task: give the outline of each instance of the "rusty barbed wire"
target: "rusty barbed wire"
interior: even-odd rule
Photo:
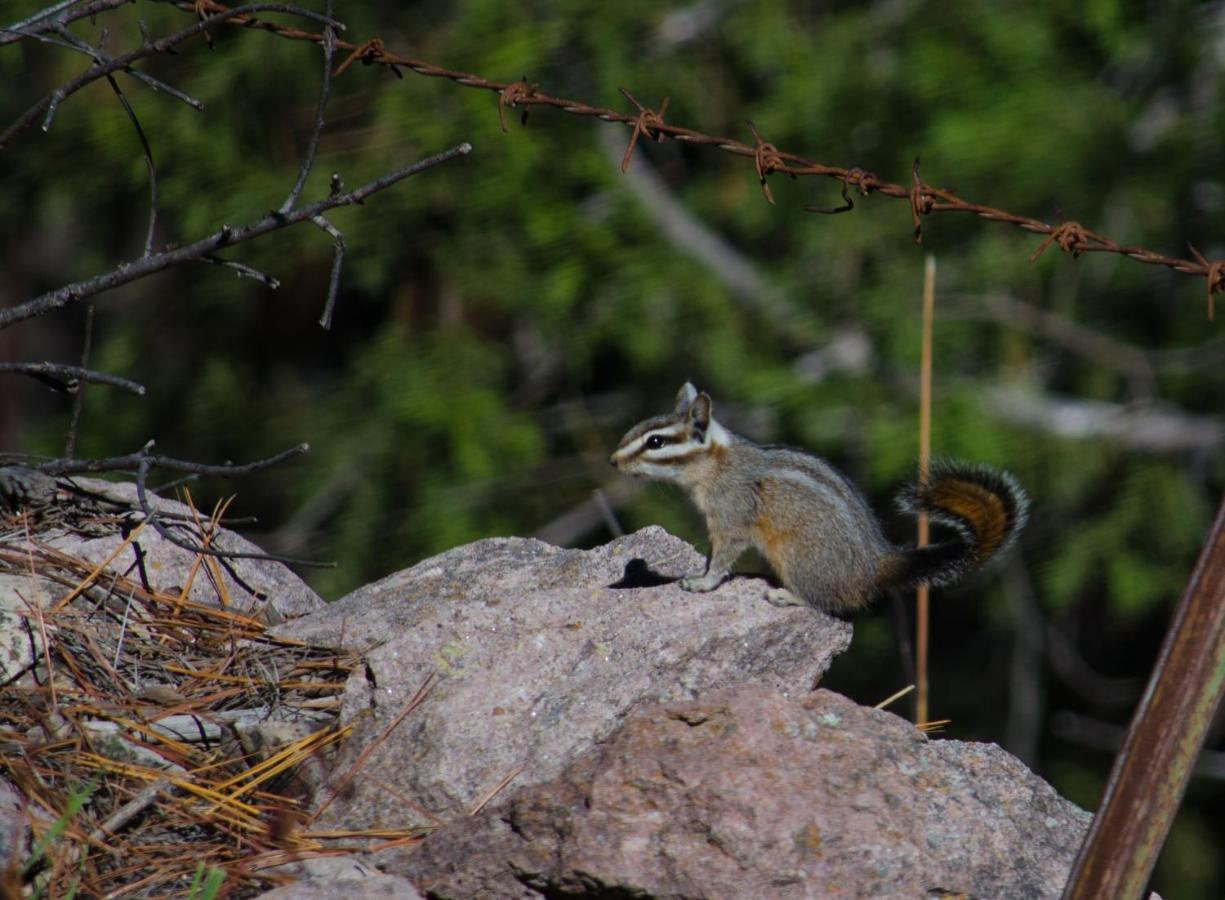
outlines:
[[[666,97],[662,101],[658,112],[642,105],[626,88],[619,88],[620,92],[630,103],[636,107],[639,113],[633,125],[633,130],[620,166],[620,170],[623,175],[627,170],[634,150],[640,136],[644,136],[649,140],[661,141],[665,138],[659,128],[664,125],[664,117],[671,99]]]
[[[781,149],[764,140],[750,121],[754,145],[730,137],[711,135],[663,120],[667,99],[657,111],[644,107],[623,88],[622,92],[636,108],[632,114],[571,99],[551,96],[526,82],[498,82],[473,73],[449,69],[388,51],[382,39],[375,37],[359,43],[336,39],[336,49],[350,53],[333,74],[340,75],[355,63],[388,65],[398,76],[402,68],[423,76],[447,79],[465,87],[491,91],[498,95],[498,112],[502,127],[506,128],[505,107],[521,107],[546,106],[571,114],[624,124],[633,129],[622,164],[623,171],[640,136],[660,142],[666,138],[709,147],[753,160],[765,200],[775,203],[767,181],[771,174],[830,177],[842,182],[843,206],[832,209],[804,206],[814,213],[846,212],[853,208],[848,189],[854,186],[863,197],[875,193],[909,202],[916,244],[922,241],[922,217],[938,212],[958,212],[1010,225],[1045,238],[1029,259],[1035,262],[1053,243],[1076,258],[1087,252],[1109,253],[1205,279],[1208,319],[1214,318],[1214,295],[1225,291],[1225,260],[1208,260],[1190,245],[1192,260],[1171,256],[1138,246],[1122,244],[1074,222],[1049,223],[957,197],[953,189],[930,186],[921,180],[916,158],[909,186],[890,182],[861,169],[827,165]],[[268,31],[284,38],[322,43],[325,36],[244,14],[228,16],[224,23]],[[214,0],[168,0],[174,7],[199,15],[228,13],[231,8]]]

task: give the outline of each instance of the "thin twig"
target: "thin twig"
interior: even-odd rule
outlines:
[[[141,144],[149,178],[150,200],[149,220],[143,249],[142,258],[151,255],[157,219],[158,198],[156,170],[150,145],[135,113],[132,107],[113,76],[108,75],[106,79],[131,121]]]
[[[169,779],[160,779],[142,789],[128,802],[122,806],[91,832],[90,841],[104,841],[122,829],[152,805],[162,791],[173,789]]]
[[[143,397],[146,392],[145,386],[125,378],[76,366],[58,364],[47,362],[37,363],[0,363],[0,374],[21,374],[36,378],[56,390],[71,393],[79,391],[81,383],[86,382],[117,387]]]
[[[112,59],[98,47],[91,45],[77,37],[64,24],[56,23],[53,30],[62,37],[63,41],[57,41],[44,35],[36,34],[31,36],[42,42],[51,43],[89,55],[99,66],[107,66]],[[133,78],[144,83],[155,91],[166,93],[198,111],[203,111],[204,107],[202,102],[154,77],[139,70],[128,68],[123,71]]]
[[[290,193],[279,210],[282,214],[288,213],[296,206],[311,170],[314,162],[325,121],[325,113],[330,94],[333,61],[336,42],[335,30],[329,26],[325,26],[323,34],[324,62],[321,87],[316,112],[315,122],[309,138],[297,179]],[[333,10],[333,0],[327,0],[325,14],[328,18],[332,18]]]
[[[29,467],[50,475],[66,475],[135,470],[143,460],[147,460],[150,467],[179,471],[214,477],[232,477],[243,476],[273,466],[310,450],[309,444],[302,443],[269,457],[244,464],[206,464],[148,453],[144,450],[121,456],[81,460],[52,460]],[[1,461],[5,455],[0,455]]]
[[[243,263],[226,259],[213,255],[201,257],[201,261],[234,270],[241,277],[246,277],[260,282],[270,289],[275,290],[279,288],[280,283],[278,279]]]
[[[6,146],[14,136],[30,127],[44,111],[43,130],[48,130],[56,110],[62,101],[89,84],[116,71],[128,71],[133,63],[150,56],[163,54],[178,44],[204,32],[211,25],[236,17],[244,17],[255,12],[277,12],[290,14],[313,20],[334,28],[343,29],[343,25],[318,13],[286,4],[268,3],[255,3],[216,12],[172,35],[145,44],[133,51],[92,67],[39,100],[0,134],[0,149]]]
[[[83,383],[76,389],[73,400],[73,408],[67,435],[64,456],[70,459],[74,456],[80,418],[83,410],[83,401],[85,390]],[[88,365],[91,349],[94,309],[93,304],[89,304],[87,308],[81,363],[82,371]]]
[[[79,2],[81,0],[60,0],[62,1],[33,14],[25,19],[10,26],[5,30],[17,31],[55,16]]]
[[[524,766],[518,766],[504,777],[492,788],[472,806],[468,813],[469,816],[475,816],[501,791],[516,777],[523,772]]]
[[[333,237],[334,251],[326,302],[324,311],[319,321],[322,328],[330,330],[332,323],[346,248],[343,234],[322,215],[311,218],[312,223]]]
[[[0,46],[30,38],[37,38],[44,30],[53,30],[77,20],[93,16],[129,4],[132,0],[96,0],[76,10],[59,15],[80,0],[63,0],[63,2],[42,10],[21,21],[0,29]]]

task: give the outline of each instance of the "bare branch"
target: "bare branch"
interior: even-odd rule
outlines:
[[[261,282],[271,289],[276,290],[281,285],[278,279],[242,263],[225,259],[214,255],[201,257],[201,261],[235,270],[240,277],[247,277]]]
[[[65,444],[65,457],[72,458],[75,453],[75,447],[81,414],[83,410],[84,390],[83,385],[75,393],[73,400],[73,408]],[[94,307],[91,303],[87,309],[82,352],[80,365],[83,369],[88,366],[91,350],[94,315]]]
[[[205,476],[222,477],[243,476],[278,464],[286,460],[309,451],[309,444],[301,443],[271,457],[245,464],[205,464],[149,453],[152,441],[142,450],[132,454],[106,458],[82,460],[53,459],[39,463],[31,463],[29,455],[0,453],[0,465],[17,463],[50,475],[64,475],[136,470],[144,460],[151,467],[187,472]]]
[[[140,141],[149,177],[150,187],[150,208],[148,225],[143,249],[142,258],[151,255],[156,224],[158,196],[156,170],[150,145],[130,103],[119,87],[113,76],[108,75],[106,79],[129,117]]]
[[[79,9],[67,13],[63,12],[75,4],[80,0],[64,0],[21,21],[0,29],[0,46],[26,39],[38,37],[43,31],[54,30],[60,26],[129,4],[133,0],[96,0]]]
[[[312,222],[331,236],[334,242],[334,252],[325,309],[318,323],[326,330],[330,330],[332,323],[341,272],[345,256],[346,246],[342,233],[337,229],[324,217],[320,215],[312,218]]]
[[[75,366],[42,362],[40,363],[0,363],[0,374],[21,374],[30,376],[44,382],[54,389],[68,393],[76,393],[79,389],[80,383],[94,383],[117,387],[141,396],[146,393],[146,388],[140,384],[122,377]]]
[[[111,58],[98,47],[91,45],[77,37],[64,25],[57,22],[52,29],[64,39],[59,41],[42,34],[30,35],[40,41],[83,53],[91,57],[99,65],[105,66],[111,62]],[[202,111],[204,107],[202,102],[146,73],[130,68],[125,70],[126,74],[144,83],[155,91],[164,92],[185,103],[198,111]]]
[[[316,112],[315,123],[309,139],[297,180],[279,211],[283,214],[288,213],[296,206],[313,165],[325,119],[325,112],[330,96],[332,65],[336,43],[335,29],[326,25],[323,31],[324,61],[322,81]],[[333,5],[332,0],[327,0],[325,12],[328,17],[332,16]]]
[[[351,191],[329,197],[286,214],[270,213],[258,221],[236,229],[225,225],[213,234],[186,246],[146,256],[124,264],[107,273],[57,289],[14,307],[0,311],[0,329],[128,283],[182,262],[204,259],[223,247],[244,242],[302,221],[311,220],[328,210],[338,207],[356,204],[406,178],[442,163],[471,152],[472,146],[466,142],[448,150],[390,173]]]
[[[28,128],[45,111],[43,130],[47,130],[57,108],[62,101],[87,85],[116,71],[129,71],[132,63],[147,57],[164,53],[172,47],[205,31],[209,25],[261,11],[286,13],[317,21],[326,26],[343,29],[343,24],[315,12],[284,4],[266,3],[255,3],[226,10],[206,17],[173,35],[143,44],[140,48],[104,63],[98,63],[41,99],[32,106],[0,135],[0,149],[4,149],[14,136]]]

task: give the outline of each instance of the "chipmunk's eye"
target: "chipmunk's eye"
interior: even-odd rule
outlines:
[[[659,435],[653,435],[646,441],[646,447],[649,449],[658,449],[664,446],[665,442],[663,437]]]

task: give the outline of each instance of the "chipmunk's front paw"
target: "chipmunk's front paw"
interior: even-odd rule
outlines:
[[[782,588],[774,588],[767,591],[765,598],[767,602],[776,607],[803,606],[807,605],[804,600],[789,590]]]
[[[681,578],[678,583],[683,590],[694,592],[710,592],[719,586],[725,578],[724,574],[709,572],[703,575],[692,575]]]

